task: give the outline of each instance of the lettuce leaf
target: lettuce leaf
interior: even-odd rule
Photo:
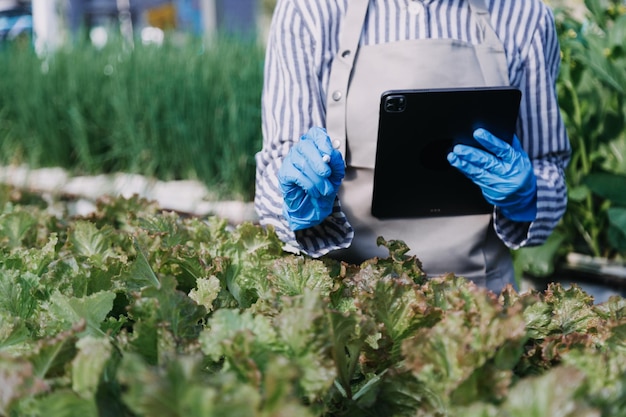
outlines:
[[[451,405],[468,404],[475,400],[497,401],[505,398],[513,376],[512,370],[523,352],[523,347],[526,341],[525,322],[519,313],[519,309],[503,307],[492,293],[460,278],[444,278],[431,279],[425,286],[424,292],[435,299],[436,303],[443,311],[442,317],[433,327],[419,329],[414,336],[404,341],[402,348],[406,365],[439,399],[433,406],[445,405],[441,413]]]
[[[57,219],[37,208],[6,205],[0,219],[11,233],[0,244],[0,414],[34,416],[92,415],[130,417],[176,415],[233,417],[241,415],[265,417],[304,416],[347,417],[380,416],[401,417],[446,415],[514,417],[520,415],[609,416],[626,414],[626,302],[619,296],[599,305],[580,288],[553,284],[545,291],[519,294],[509,287],[497,296],[455,275],[426,280],[418,257],[408,256],[408,247],[401,241],[379,239],[391,255],[354,265],[325,257],[318,259],[282,252],[282,244],[272,229],[248,223],[234,226],[219,218],[191,218],[158,211],[157,206],[137,198],[123,199],[106,198],[98,202],[97,213],[81,218]]]
[[[78,352],[71,363],[72,388],[80,397],[89,400],[93,400],[99,385],[101,377],[112,351],[112,346],[108,338],[96,338],[92,336],[87,336],[78,340],[76,344]]]
[[[57,291],[52,294],[48,308],[48,311],[52,318],[61,323],[65,323],[65,328],[68,329],[82,321],[86,323],[85,335],[90,335],[98,337],[105,336],[100,327],[101,324],[112,309],[115,296],[114,292],[105,291],[80,298],[66,296]]]

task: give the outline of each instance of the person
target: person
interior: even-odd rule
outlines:
[[[553,13],[541,0],[277,0],[267,41],[262,102],[263,148],[257,153],[255,207],[262,225],[273,227],[287,250],[316,257],[327,255],[356,264],[373,257],[387,257],[386,249],[376,245],[377,236],[405,242],[430,277],[452,272],[497,292],[509,284],[516,285],[510,250],[543,243],[563,216],[567,201],[564,170],[572,153],[557,101],[556,83],[561,57]],[[370,214],[380,95],[385,90],[411,88],[478,87],[483,86],[513,86],[521,90],[522,97],[513,145],[503,144],[488,131],[478,130],[473,136],[492,153],[457,145],[448,156],[449,163],[474,181],[494,208],[492,214],[427,218],[377,219]],[[407,192],[419,192],[420,181],[432,181],[426,177],[406,184]]]

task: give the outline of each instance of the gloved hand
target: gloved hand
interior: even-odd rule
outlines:
[[[476,129],[473,136],[482,146],[493,154],[474,147],[460,144],[455,145],[453,151],[448,154],[448,160],[452,166],[458,169],[480,187],[485,198],[488,202],[500,208],[503,215],[508,218],[515,221],[534,221],[537,213],[536,180],[530,159],[522,148],[519,139],[515,136],[511,145],[497,138],[484,129]]]
[[[331,213],[338,190],[345,173],[345,165],[340,152],[333,148],[331,141],[324,128],[313,127],[295,144],[284,159],[278,174],[279,183],[284,197],[283,213],[288,220],[290,228],[294,231],[311,227],[319,224]]]

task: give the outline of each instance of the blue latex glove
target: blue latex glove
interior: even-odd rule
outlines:
[[[489,203],[499,207],[503,215],[514,221],[534,221],[537,214],[536,179],[530,159],[522,148],[518,138],[514,137],[511,145],[497,138],[484,129],[477,129],[474,133],[474,138],[490,153],[472,146],[457,144],[448,155],[448,161],[480,187],[485,198]]]
[[[278,174],[279,183],[284,197],[283,213],[288,221],[290,227],[293,231],[311,227],[320,224],[325,218],[331,214],[337,192],[345,174],[345,165],[340,152],[333,148],[331,141],[324,128],[313,127],[295,144],[284,159]]]

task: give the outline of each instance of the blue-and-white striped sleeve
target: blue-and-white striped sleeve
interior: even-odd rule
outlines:
[[[514,78],[522,89],[524,97],[520,113],[518,133],[524,148],[532,160],[537,181],[537,219],[526,229],[524,225],[517,224],[496,213],[495,230],[500,237],[510,248],[542,244],[558,223],[566,209],[567,197],[564,169],[569,160],[570,151],[569,142],[561,117],[554,86],[558,75],[560,60],[560,53],[557,36],[554,29],[552,12],[547,8],[537,5],[536,10],[530,9],[527,13],[536,24],[533,30],[525,30],[526,38],[519,43],[526,46],[522,51],[522,62]]]
[[[295,233],[289,229],[287,220],[283,214],[283,198],[278,182],[278,171],[283,159],[293,144],[310,126],[324,126],[325,99],[325,86],[328,81],[328,67],[332,54],[329,42],[334,42],[333,50],[337,49],[337,29],[328,28],[329,33],[322,37],[313,37],[321,30],[321,22],[332,20],[331,11],[318,2],[300,2],[282,1],[277,5],[268,41],[264,74],[264,88],[262,100],[263,114],[263,148],[256,156],[257,173],[256,177],[255,206],[262,225],[273,227],[281,240],[285,242],[285,249],[294,252],[302,251],[313,256],[320,256],[333,250],[349,247],[353,236],[353,231],[336,200],[332,215],[319,226]]]
[[[262,224],[273,224],[282,240],[315,257],[350,244],[353,232],[337,200],[334,213],[322,225],[295,234],[290,231],[282,213],[282,199],[276,175],[281,162],[295,140],[312,126],[324,126],[325,98],[332,58],[338,48],[338,31],[349,0],[322,1],[310,0],[278,0],[268,40],[263,98],[263,148],[257,155],[257,185],[255,203]],[[522,90],[523,96],[518,133],[521,142],[533,161],[538,184],[538,218],[531,225],[512,222],[496,213],[495,228],[501,239],[511,248],[543,242],[563,214],[566,204],[566,191],[563,171],[569,157],[569,143],[560,115],[554,86],[560,60],[558,40],[554,29],[552,13],[541,0],[486,0],[491,16],[491,23],[506,49],[510,82]],[[407,13],[405,0],[371,0],[361,42],[366,45],[408,39],[435,38],[453,38],[477,44],[480,38],[474,18],[467,6],[469,0],[424,0],[425,12],[415,15]]]

